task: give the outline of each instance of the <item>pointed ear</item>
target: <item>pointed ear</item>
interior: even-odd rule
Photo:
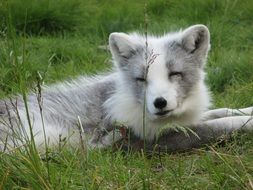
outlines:
[[[135,54],[136,50],[136,45],[132,42],[130,38],[127,34],[123,33],[111,33],[109,37],[109,42],[110,50],[112,54],[113,57],[118,64],[122,64],[128,60],[131,56]]]
[[[210,35],[209,31],[207,27],[203,25],[194,25],[184,30],[182,34],[181,44],[184,49],[188,52],[196,55],[200,57],[198,58],[206,58],[210,45]]]

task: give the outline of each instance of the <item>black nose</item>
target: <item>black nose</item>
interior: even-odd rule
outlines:
[[[167,103],[167,101],[162,97],[158,97],[160,98],[156,98],[154,102],[154,106],[159,109],[161,109],[165,107],[166,107]]]

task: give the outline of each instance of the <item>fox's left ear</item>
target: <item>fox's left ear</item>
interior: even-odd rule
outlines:
[[[201,60],[206,58],[210,45],[210,34],[208,28],[204,25],[194,25],[184,30],[182,34],[181,43],[182,47],[188,52],[192,54],[194,54],[200,58]]]

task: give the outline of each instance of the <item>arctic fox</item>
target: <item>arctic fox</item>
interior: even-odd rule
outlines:
[[[30,135],[31,127],[37,146],[43,145],[45,139],[51,144],[57,144],[59,137],[67,138],[69,142],[74,143],[79,141],[79,132],[78,125],[85,134],[91,134],[89,144],[94,147],[105,147],[112,144],[109,134],[117,123],[127,126],[137,137],[151,141],[155,138],[160,129],[169,123],[187,127],[198,126],[208,119],[215,119],[208,121],[215,128],[219,124],[225,126],[228,122],[237,122],[235,129],[239,129],[242,123],[248,120],[251,116],[241,116],[239,120],[235,117],[225,117],[234,115],[231,110],[220,110],[208,111],[210,104],[210,95],[204,81],[205,74],[204,69],[210,45],[210,36],[208,28],[203,25],[194,25],[182,31],[167,34],[161,37],[151,36],[146,37],[136,33],[129,34],[121,33],[112,33],[109,38],[109,44],[113,59],[114,67],[110,73],[92,77],[81,77],[73,81],[61,83],[47,87],[43,87],[42,94],[42,101],[38,102],[36,94],[31,93],[27,99],[28,113],[20,97],[0,101],[1,137],[3,144],[11,147],[22,144],[22,136]],[[145,130],[143,130],[143,112],[146,120]],[[246,114],[251,115],[252,108],[246,108]],[[225,128],[234,129],[230,123]],[[251,127],[253,122],[249,121],[247,125]],[[29,114],[30,124],[28,119]]]

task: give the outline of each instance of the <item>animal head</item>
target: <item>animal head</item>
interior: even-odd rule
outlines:
[[[143,105],[145,96],[148,115],[151,119],[166,118],[182,114],[185,110],[184,108],[188,98],[201,82],[202,85],[204,78],[204,74],[203,67],[206,61],[209,48],[210,35],[207,27],[203,25],[195,25],[176,33],[170,33],[161,37],[148,36],[146,44],[146,37],[135,33],[131,34],[119,33],[112,33],[109,38],[109,44],[116,68],[119,70],[122,81],[121,84],[128,93],[134,96],[137,104]]]

